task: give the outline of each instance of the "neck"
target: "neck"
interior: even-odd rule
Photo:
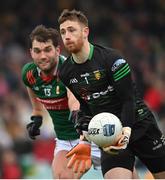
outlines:
[[[86,42],[78,53],[73,53],[72,56],[75,62],[79,64],[86,62],[89,56],[90,50],[90,43],[88,42]]]
[[[44,76],[53,76],[53,75],[55,68],[56,67],[52,67],[52,68],[48,70],[44,70],[43,72],[43,70],[41,71]]]

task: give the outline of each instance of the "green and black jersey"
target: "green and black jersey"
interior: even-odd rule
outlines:
[[[54,76],[43,76],[40,69],[32,62],[28,63],[23,67],[22,72],[22,77],[24,84],[33,90],[37,97],[37,100],[43,104],[49,113],[52,119],[56,135],[59,139],[66,140],[77,139],[79,136],[74,128],[74,126],[71,121],[68,120],[69,115],[70,113],[68,105],[67,90],[63,83],[60,81],[57,75],[58,73]],[[63,62],[64,62],[64,58],[60,55],[59,61],[57,65],[57,73]]]
[[[90,53],[88,59],[85,63],[81,64],[76,64],[72,56],[68,57],[60,69],[60,78],[64,83],[73,93],[80,102],[82,110],[89,114],[93,116],[101,112],[108,112],[112,113],[116,115],[121,119],[123,126],[127,126],[132,127],[136,122],[144,119],[151,113],[141,99],[137,95],[136,89],[132,80],[130,67],[126,60],[119,54],[119,52],[113,49],[95,45],[90,44]]]

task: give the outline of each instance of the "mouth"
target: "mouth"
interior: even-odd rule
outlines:
[[[73,45],[75,43],[71,42],[66,42],[66,45],[69,46]]]
[[[43,62],[39,62],[39,65],[42,66],[46,66],[50,64],[50,62],[49,61],[45,61]]]

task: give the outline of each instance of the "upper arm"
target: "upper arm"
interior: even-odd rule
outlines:
[[[113,76],[114,86],[119,99],[120,99],[123,105],[122,104],[121,118],[123,125],[123,126],[127,126],[132,127],[133,123],[135,122],[134,103],[134,93],[133,82],[131,76],[131,72],[129,64],[123,59],[117,59],[113,64],[111,69]]]
[[[131,74],[131,70],[129,65],[128,63],[118,51],[113,50],[107,55],[106,60],[107,65],[108,69],[107,69],[109,76],[109,78],[112,82],[113,87],[114,87],[119,99],[120,99],[123,101],[127,100],[128,99],[132,98],[133,92],[133,86]]]
[[[129,64],[125,61],[127,60],[121,59],[117,59],[112,66],[111,70],[113,75],[114,86],[115,86],[117,90],[117,94],[118,92],[121,99],[125,98],[124,99],[133,95],[133,85],[131,76],[131,72]],[[121,96],[122,95],[124,96]]]
[[[43,113],[44,108],[42,104],[36,99],[37,97],[31,88],[27,87],[28,94],[32,105],[32,110],[33,108],[32,113],[32,115],[42,115]]]

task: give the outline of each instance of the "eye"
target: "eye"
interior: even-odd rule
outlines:
[[[34,48],[33,51],[34,53],[39,54],[41,51],[38,49]]]
[[[69,28],[69,31],[72,32],[76,31],[76,29],[74,28]]]
[[[45,52],[49,52],[53,49],[50,47],[48,47],[44,49]]]
[[[65,35],[65,31],[63,30],[60,31],[61,35]]]

